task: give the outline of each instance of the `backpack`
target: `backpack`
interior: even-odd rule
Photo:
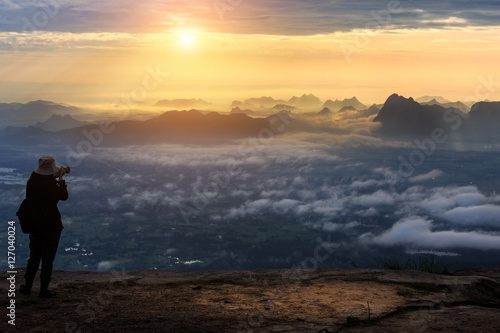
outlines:
[[[27,234],[36,231],[36,224],[37,218],[36,209],[34,206],[34,201],[30,198],[25,198],[22,202],[16,214],[18,216],[22,231]]]

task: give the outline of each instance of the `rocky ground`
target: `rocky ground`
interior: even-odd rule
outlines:
[[[500,269],[482,269],[457,272],[452,275],[438,275],[412,271],[368,270],[358,269],[321,269],[313,270],[218,271],[204,272],[140,271],[96,273],[55,271],[53,275],[53,288],[59,294],[53,299],[38,299],[38,283],[28,297],[16,292],[15,326],[7,324],[9,318],[4,314],[0,326],[0,332],[304,332],[482,332],[500,332]],[[7,273],[3,271],[0,275],[0,303],[4,313],[9,303]],[[22,282],[23,270],[17,272],[17,287]]]

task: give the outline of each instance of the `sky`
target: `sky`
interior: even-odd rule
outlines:
[[[365,104],[382,103],[393,93],[415,98],[425,95],[440,95],[452,101],[500,100],[500,1],[306,0],[199,0],[191,1],[147,0],[143,1],[121,0],[0,0],[0,102],[24,102],[40,99],[77,104],[125,104],[129,101],[153,103],[161,99],[200,98],[213,102],[227,103],[252,97],[269,96],[285,99],[311,92],[323,100],[357,97]]]

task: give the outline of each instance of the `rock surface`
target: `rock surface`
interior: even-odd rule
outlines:
[[[9,325],[4,313],[0,326],[2,332],[316,332],[500,332],[500,269],[483,269],[462,271],[449,275],[437,275],[414,271],[402,271],[329,268],[314,270],[211,271],[207,272],[153,271],[135,271],[99,273],[54,271],[52,287],[59,294],[53,299],[38,299],[38,280],[29,297],[16,292],[16,326]],[[1,305],[5,312],[8,305],[6,271],[0,274],[2,300]],[[18,288],[21,283],[24,271],[19,270],[16,277]]]

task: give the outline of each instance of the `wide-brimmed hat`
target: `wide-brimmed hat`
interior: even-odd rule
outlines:
[[[56,163],[54,157],[50,156],[43,156],[39,159],[38,163],[39,167],[34,170],[35,173],[42,175],[52,175],[60,171],[61,167],[61,166],[56,165]]]

